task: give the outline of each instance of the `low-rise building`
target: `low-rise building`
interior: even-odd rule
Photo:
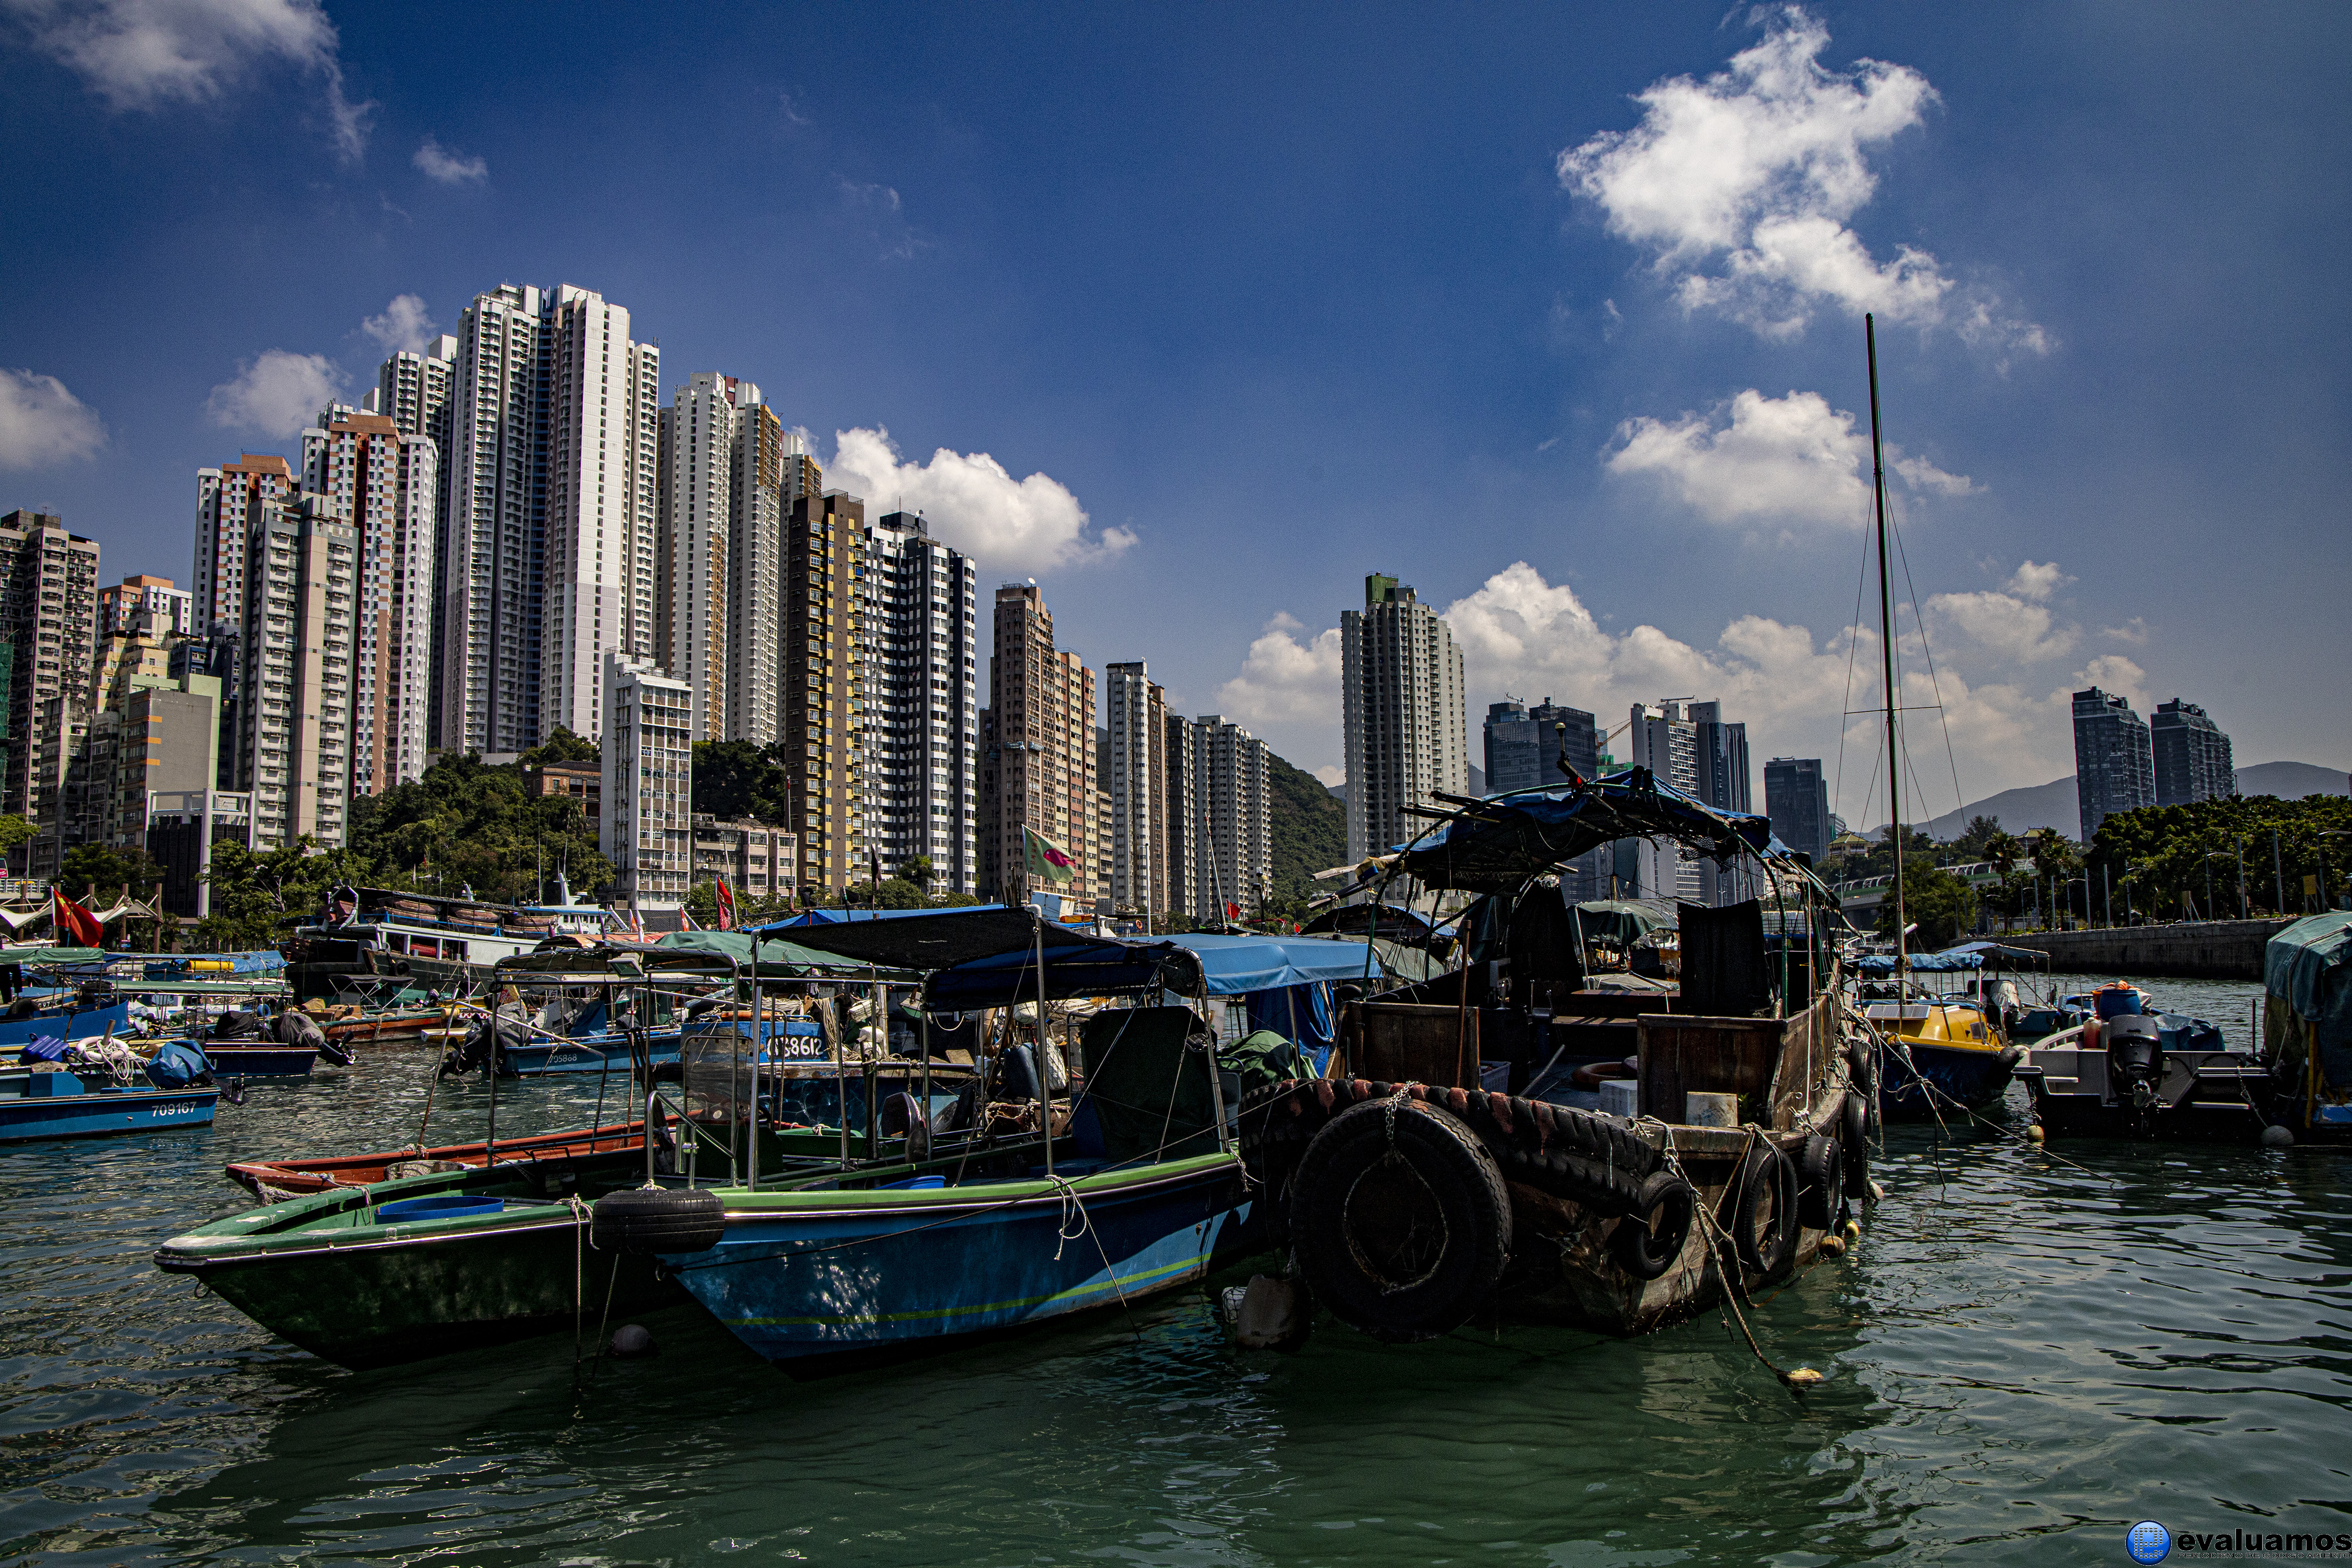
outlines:
[[[637,913],[675,910],[684,905],[692,874],[691,793],[692,691],[687,682],[671,678],[652,663],[609,651],[605,655],[599,846],[614,868],[616,902]]]
[[[567,798],[578,803],[590,832],[601,835],[602,784],[603,775],[600,764],[584,763],[547,763],[525,773],[525,788],[534,795]]]
[[[751,820],[724,821],[706,813],[692,817],[693,881],[723,879],[740,900],[790,899],[793,894],[797,838],[790,830]]]

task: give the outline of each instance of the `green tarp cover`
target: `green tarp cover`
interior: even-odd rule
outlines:
[[[1295,1044],[1276,1031],[1261,1029],[1218,1052],[1221,1066],[1238,1074],[1242,1092],[1287,1079],[1306,1079],[1315,1076]]]
[[[2265,947],[2265,986],[2270,995],[2286,1004],[2299,1018],[2315,1025],[2322,1069],[2329,1086],[2352,1085],[2352,912],[2336,911],[2304,919],[2271,936]]]
[[[1186,1049],[1187,1039],[1204,1026],[1190,1008],[1161,1006],[1103,1011],[1087,1021],[1080,1039],[1087,1075],[1082,1099],[1092,1107],[1102,1134],[1107,1157],[1116,1163],[1185,1158],[1216,1152],[1214,1107],[1204,1053]]]
[[[1628,947],[1654,931],[1677,929],[1679,915],[1673,903],[1664,900],[1584,900],[1576,905],[1581,930],[1587,941],[1608,940]]]
[[[814,972],[834,979],[865,975],[867,966],[772,936],[759,942],[760,974],[764,978],[803,978]],[[735,960],[748,979],[751,959],[752,934],[742,931],[690,931],[666,933],[653,945],[656,950],[702,952]],[[898,978],[898,972],[886,968],[879,973],[879,978]],[[650,952],[647,962],[658,962]]]
[[[125,955],[83,947],[26,946],[0,948],[0,964],[39,965],[72,965],[91,963]]]

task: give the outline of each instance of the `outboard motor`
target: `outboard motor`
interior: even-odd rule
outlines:
[[[2102,1039],[2105,1047],[2110,1088],[2119,1104],[2129,1105],[2137,1121],[2144,1124],[2149,1112],[2158,1106],[2158,1088],[2166,1071],[2166,1060],[2159,1036],[2159,1020],[2147,1015],[2132,1014],[2110,1018],[2102,1028]]]

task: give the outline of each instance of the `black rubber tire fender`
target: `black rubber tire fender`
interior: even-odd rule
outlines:
[[[1641,1185],[1632,1211],[1616,1225],[1608,1240],[1612,1254],[1621,1268],[1638,1280],[1649,1281],[1663,1276],[1681,1254],[1696,1215],[1696,1194],[1688,1183],[1670,1171],[1657,1171]]]
[[[1795,1163],[1775,1146],[1759,1141],[1745,1153],[1725,1200],[1724,1226],[1734,1243],[1739,1263],[1749,1271],[1769,1278],[1778,1275],[1790,1259],[1797,1237],[1800,1178]]]
[[[1843,1145],[1843,1174],[1845,1196],[1857,1199],[1865,1196],[1869,1190],[1868,1165],[1869,1162],[1868,1113],[1864,1100],[1859,1091],[1849,1089],[1841,1109],[1841,1142]]]
[[[715,1192],[698,1189],[638,1188],[610,1192],[596,1200],[592,1208],[591,1236],[597,1247],[643,1254],[687,1254],[703,1252],[718,1246],[725,1235],[725,1205]]]
[[[1290,1239],[1303,1276],[1317,1299],[1342,1321],[1379,1340],[1406,1343],[1436,1337],[1461,1326],[1486,1300],[1508,1261],[1513,1237],[1508,1195],[1493,1153],[1454,1116],[1417,1100],[1366,1100],[1334,1116],[1307,1147],[1292,1182]],[[1387,1234],[1373,1228],[1383,1217]]]
[[[1833,1225],[1839,1205],[1844,1196],[1843,1151],[1840,1139],[1816,1135],[1808,1138],[1799,1162],[1801,1194],[1798,1209],[1802,1226],[1825,1232]]]

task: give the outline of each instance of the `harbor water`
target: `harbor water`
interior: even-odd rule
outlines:
[[[401,1146],[414,1134],[433,1057],[422,1048],[363,1047],[358,1067],[252,1091],[209,1131],[13,1148],[0,1164],[0,1562],[35,1563],[1366,1563],[1576,1564],[2123,1562],[2126,1529],[2352,1531],[2352,1163],[2315,1152],[2021,1142],[2021,1092],[1989,1129],[1893,1129],[1877,1173],[1888,1189],[1859,1248],[1759,1301],[1748,1319],[1771,1362],[1827,1374],[1810,1393],[1790,1393],[1717,1314],[1630,1342],[1531,1327],[1479,1327],[1421,1347],[1384,1348],[1327,1321],[1297,1354],[1233,1349],[1204,1288],[1050,1330],[813,1384],[784,1378],[689,1307],[651,1318],[657,1357],[579,1365],[570,1335],[362,1374],[294,1351],[148,1258],[157,1241],[246,1205],[220,1171],[229,1158]],[[501,1132],[584,1124],[596,1109],[594,1079],[501,1085]],[[2254,986],[2149,981],[2163,1005],[2211,1017],[2242,1042]],[[434,1141],[480,1135],[487,1091],[478,1081],[439,1087]]]

